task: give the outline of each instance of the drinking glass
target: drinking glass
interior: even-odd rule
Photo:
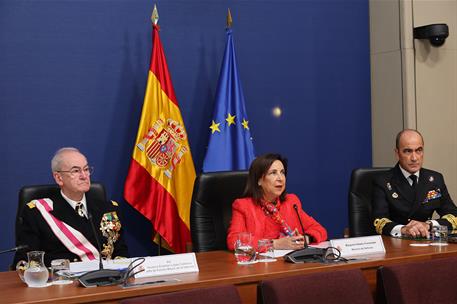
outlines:
[[[444,246],[448,245],[448,230],[447,226],[441,225],[440,226],[436,226],[432,227],[431,232],[431,241],[432,241],[430,245],[437,246]]]
[[[56,259],[51,261],[51,269],[52,283],[56,285],[58,285],[69,284],[73,282],[68,276],[69,272],[69,267],[70,263],[68,259]]]
[[[273,242],[273,240],[269,239],[260,239],[261,240],[258,240],[257,252],[258,250],[257,260],[260,262],[271,262],[276,261],[274,253]]]
[[[247,232],[243,232],[238,234],[237,239],[235,243],[235,257],[239,265],[240,264],[251,264],[255,262],[256,254],[255,248],[254,247],[252,243],[252,235]]]

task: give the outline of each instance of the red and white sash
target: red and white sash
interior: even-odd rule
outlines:
[[[53,210],[53,201],[48,198],[44,199],[32,200],[49,226],[56,236],[68,250],[79,256],[82,261],[87,261],[97,259],[99,259],[99,252],[80,232],[72,227],[56,218],[49,212]]]

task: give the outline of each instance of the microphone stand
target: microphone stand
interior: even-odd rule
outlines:
[[[110,285],[114,285],[122,283],[124,278],[124,272],[120,270],[104,269],[102,260],[100,243],[93,221],[92,216],[89,212],[87,215],[91,225],[92,231],[94,235],[98,248],[99,252],[99,269],[92,271],[86,273],[79,278],[79,282],[85,287],[106,286]]]
[[[5,250],[0,251],[0,254],[2,254],[10,252],[15,252],[20,250],[27,249],[28,247],[28,245],[19,245],[19,246]]]
[[[300,225],[301,226],[304,239],[305,243],[304,241],[305,245],[304,248],[308,247],[308,241],[307,243],[304,227],[301,220],[298,210],[298,208],[296,204],[293,205],[293,206],[297,215]]]
[[[289,262],[295,263],[314,262],[318,261],[319,262],[322,258],[326,250],[319,248],[309,247],[305,239],[304,248],[293,251],[285,255],[284,259]],[[304,227],[302,223],[299,215],[298,208],[296,204],[293,205],[295,210],[301,226],[304,237],[305,235]]]

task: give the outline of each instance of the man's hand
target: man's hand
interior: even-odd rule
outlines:
[[[408,223],[408,224],[402,227],[401,230],[402,235],[406,236],[417,237],[428,237],[429,235],[429,229],[430,227],[428,223],[412,220]]]

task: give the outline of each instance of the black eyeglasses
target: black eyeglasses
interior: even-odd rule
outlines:
[[[69,170],[60,170],[55,172],[62,173],[69,173],[71,177],[81,176],[82,172],[83,173],[88,176],[90,176],[94,171],[94,167],[92,166],[87,166],[83,168],[78,167],[74,167]]]

